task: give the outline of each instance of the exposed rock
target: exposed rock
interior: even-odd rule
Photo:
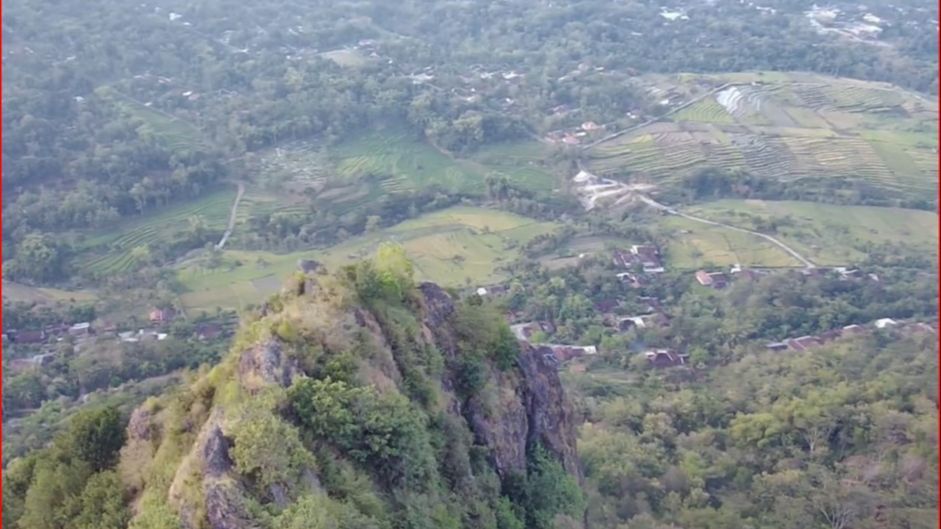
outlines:
[[[224,436],[220,427],[216,424],[210,432],[202,451],[206,476],[214,477],[218,477],[227,472],[232,467],[233,463],[228,452],[231,442]]]
[[[214,529],[258,529],[260,526],[252,520],[250,515],[245,508],[245,501],[241,492],[232,482],[214,481],[206,482],[204,490],[206,506],[206,512],[210,527]]]
[[[299,271],[306,274],[315,272],[321,269],[322,265],[318,261],[310,259],[299,259],[297,263],[297,267]]]
[[[307,358],[301,351],[296,359],[288,345],[277,338],[267,338],[238,353],[237,380],[250,396],[273,386],[287,387],[304,374],[302,368],[313,369],[320,357],[357,347],[357,381],[377,387],[381,394],[407,391],[402,373],[412,353],[435,347],[444,356],[446,369],[427,372],[431,385],[440,382],[440,391],[435,388],[436,411],[446,411],[462,445],[469,445],[472,434],[476,443],[489,450],[491,465],[501,478],[526,471],[527,457],[538,443],[559,458],[565,469],[581,479],[576,458],[574,425],[555,365],[547,362],[541,351],[522,342],[517,366],[502,371],[485,361],[490,379],[481,394],[464,401],[454,389],[460,376],[456,369],[464,353],[450,324],[456,307],[453,297],[436,285],[424,282],[419,286],[418,307],[415,316],[421,324],[421,333],[409,332],[407,340],[393,334],[369,308],[326,303],[317,296],[293,299],[290,309],[313,324],[304,335],[313,351]],[[198,434],[179,463],[166,502],[179,515],[181,528],[209,527],[213,529],[253,529],[260,528],[248,506],[253,502],[271,501],[282,508],[307,491],[323,491],[316,468],[304,468],[299,481],[268,487],[260,498],[254,496],[261,491],[252,485],[251,476],[240,475],[230,453],[232,443],[224,433],[238,421],[238,408],[226,408],[218,403],[209,409],[176,420],[172,427],[181,428],[186,420]],[[154,417],[142,407],[135,411],[128,427],[128,437],[142,445],[153,445],[160,437]],[[472,473],[466,473],[467,487],[476,479]],[[415,350],[398,350],[394,347],[409,347]],[[251,397],[243,405],[252,406]],[[280,440],[270,439],[275,447]]]
[[[127,429],[128,439],[133,440],[151,440],[154,433],[154,428],[152,422],[152,414],[142,406],[135,409],[132,413],[130,417]]]
[[[244,387],[251,391],[256,391],[267,385],[273,384],[288,387],[301,372],[295,360],[286,357],[283,351],[283,346],[281,342],[275,339],[269,339],[243,352],[240,359],[239,368],[240,379]]]
[[[436,284],[427,282],[424,282],[419,285],[419,289],[423,296],[423,302],[425,314],[425,320],[432,329],[443,325],[454,312],[455,309],[453,300],[449,294]]]
[[[478,444],[490,446],[492,463],[501,477],[526,470],[526,453],[537,443],[542,443],[545,448],[558,457],[567,471],[581,478],[576,455],[576,433],[571,411],[568,407],[556,366],[546,361],[543,353],[524,342],[520,342],[521,350],[517,370],[493,374],[494,390],[498,392],[497,405],[490,409],[477,399],[472,399],[462,406],[457,402],[448,410],[465,416]],[[422,283],[419,288],[422,295],[423,323],[431,335],[431,340],[447,358],[452,359],[461,354],[446,323],[455,310],[453,299],[435,283]],[[442,388],[453,393],[454,373],[443,377]]]
[[[529,446],[538,441],[559,458],[567,471],[581,478],[577,457],[575,424],[555,365],[547,360],[545,356],[537,349],[522,342],[518,365],[522,371],[529,430],[527,439]]]
[[[497,388],[499,392],[499,400],[495,409],[487,409],[479,399],[473,398],[467,403],[465,414],[477,443],[491,448],[491,461],[500,478],[505,478],[512,474],[525,473],[527,444],[529,428],[527,413],[522,395],[512,389],[512,383],[501,381]]]
[[[287,506],[290,500],[287,489],[283,485],[275,483],[270,486],[269,491],[275,505],[282,508]]]

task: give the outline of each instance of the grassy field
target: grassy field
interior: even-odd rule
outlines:
[[[801,73],[795,74],[748,72],[715,76],[650,76],[650,83],[659,88],[679,93],[687,100],[720,83],[734,83],[717,94],[663,117],[660,121],[596,145],[586,152],[590,169],[597,174],[673,186],[685,176],[706,166],[743,171],[759,176],[789,181],[840,178],[852,183],[859,182],[885,190],[887,198],[919,200],[935,195],[938,189],[937,136],[937,105],[912,93],[887,85]],[[732,115],[718,103],[717,97],[728,96],[738,90]]]
[[[40,287],[34,287],[10,281],[3,280],[2,285],[2,297],[4,301],[41,302],[68,302],[73,301],[80,302],[95,301],[96,295],[92,292],[87,290],[69,291],[54,288]]]
[[[189,291],[180,297],[183,304],[192,314],[202,310],[213,311],[217,307],[240,309],[251,303],[257,303],[280,288],[283,279],[295,270],[299,258],[314,258],[331,269],[372,255],[381,242],[392,241],[402,245],[414,262],[418,277],[451,286],[462,286],[466,284],[483,284],[504,279],[499,269],[502,264],[507,264],[518,256],[520,245],[541,234],[552,232],[558,226],[500,211],[470,207],[454,207],[412,219],[372,234],[357,237],[328,249],[279,255],[267,252],[245,251],[226,251],[224,255],[229,266],[214,270],[206,269],[199,260],[185,263],[179,269],[179,277]]]
[[[558,179],[546,165],[551,156],[551,152],[548,146],[537,141],[526,140],[487,145],[472,154],[469,160],[478,165],[483,172],[493,172],[501,176],[505,176],[512,185],[533,193],[538,196],[550,194],[559,184]]]
[[[341,180],[352,183],[371,176],[381,177],[380,186],[385,193],[407,192],[435,186],[454,192],[478,194],[485,190],[483,183],[485,173],[475,166],[453,159],[405,130],[393,127],[373,129],[339,145],[332,152],[336,163],[337,173]]]
[[[658,227],[668,236],[669,242],[666,249],[666,262],[668,267],[687,270],[720,266],[729,266],[737,263],[746,266],[788,267],[801,265],[798,261],[777,246],[766,240],[749,234],[714,226],[707,225],[680,217],[671,216],[663,218]]]
[[[133,264],[131,253],[137,246],[158,245],[166,242],[169,235],[187,227],[190,217],[197,216],[202,218],[210,229],[218,232],[220,236],[224,230],[236,192],[234,188],[229,190],[220,190],[205,195],[195,200],[177,203],[172,206],[145,213],[144,215],[119,222],[107,230],[86,234],[78,240],[75,246],[77,251],[76,262],[80,270],[101,274],[118,273],[128,270]]]
[[[807,202],[787,201],[722,200],[689,208],[688,213],[746,228],[754,228],[753,219],[758,218],[777,221],[779,227],[773,235],[819,265],[845,265],[864,257],[867,243],[901,243],[917,251],[935,253],[938,241],[938,217],[935,213],[916,210],[862,206],[839,206]],[[763,248],[767,243],[758,238],[745,236],[748,244],[744,246],[733,244],[734,252],[730,252],[722,240],[700,236],[704,227],[706,232],[714,229],[701,225],[700,232],[689,226],[692,234],[682,236],[675,245],[680,249],[691,246],[699,247],[701,252],[725,264],[735,262],[745,265],[746,261],[731,261],[731,254],[739,255],[754,247],[751,257],[763,266],[785,266],[788,256],[774,246],[774,252],[768,252]],[[679,253],[681,260],[673,266],[682,267],[680,263],[689,262],[688,254]],[[721,237],[736,237],[736,233],[725,229]],[[669,218],[666,225],[673,227],[674,220],[686,220]]]

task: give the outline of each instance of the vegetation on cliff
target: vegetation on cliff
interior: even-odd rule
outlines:
[[[5,504],[22,507],[7,510],[4,521],[11,527],[46,529],[65,527],[200,528],[447,528],[470,527],[506,529],[581,526],[585,506],[578,483],[573,426],[564,402],[556,370],[532,350],[520,347],[493,306],[457,301],[433,284],[414,285],[411,265],[399,248],[385,245],[374,259],[332,273],[299,274],[242,327],[227,358],[171,395],[149,400],[134,412],[126,426],[112,408],[79,416],[54,446],[13,464],[5,476]]]

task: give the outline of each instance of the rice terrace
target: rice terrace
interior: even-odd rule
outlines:
[[[715,167],[785,182],[834,179],[881,190],[891,197],[912,198],[935,196],[937,189],[937,104],[914,93],[903,91],[886,84],[833,78],[808,74],[759,73],[709,76],[654,76],[646,79],[652,92],[668,94],[663,103],[687,101],[656,120],[589,145],[586,151],[589,171],[601,176],[668,186],[701,167]]]

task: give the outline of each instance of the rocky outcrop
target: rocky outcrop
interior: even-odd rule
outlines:
[[[128,439],[133,440],[152,440],[154,433],[154,427],[152,423],[152,414],[148,408],[142,406],[134,410],[130,417],[127,429]]]
[[[538,349],[521,342],[521,353],[519,357],[519,365],[523,375],[522,379],[524,399],[527,417],[529,445],[538,441],[559,458],[567,471],[581,478],[577,457],[575,422],[561,383],[556,365],[546,359],[546,355]]]
[[[233,482],[219,481],[214,481],[206,485],[205,492],[205,500],[206,512],[209,524],[212,529],[260,529],[260,525],[253,521],[251,516],[245,507],[245,501],[241,490]]]
[[[492,386],[496,392],[496,401],[473,398],[464,404],[458,403],[458,412],[464,415],[478,443],[491,448],[491,460],[499,475],[505,478],[508,474],[525,472],[528,453],[537,442],[558,457],[567,471],[581,478],[577,459],[575,425],[555,365],[547,361],[544,353],[524,342],[520,342],[520,352],[517,369],[503,372],[493,369],[491,373]],[[456,350],[455,340],[449,330],[448,321],[455,310],[454,301],[443,289],[432,283],[423,283],[418,287],[422,295],[423,323],[439,350],[452,359],[461,353]],[[453,387],[453,373],[444,377],[443,386],[447,391]]]
[[[545,360],[543,352],[522,342],[516,366],[502,370],[486,360],[481,361],[489,379],[483,389],[467,399],[458,394],[466,352],[452,324],[457,307],[453,298],[437,285],[423,282],[392,318],[372,306],[336,301],[340,296],[305,286],[303,292],[288,292],[285,299],[272,302],[266,324],[297,323],[298,339],[287,342],[271,336],[234,353],[236,365],[227,364],[209,391],[197,389],[187,413],[168,424],[157,419],[173,416],[155,407],[143,407],[132,413],[127,436],[142,457],[151,458],[166,431],[185,432],[185,455],[175,463],[175,472],[165,498],[184,529],[254,529],[260,526],[250,505],[268,503],[282,509],[303,494],[324,492],[317,465],[312,464],[285,481],[266,482],[263,487],[254,474],[242,474],[231,456],[244,432],[238,429],[246,413],[259,411],[252,403],[257,395],[279,395],[279,391],[264,392],[275,387],[286,388],[299,378],[316,375],[326,362],[356,350],[352,364],[336,364],[345,370],[354,365],[357,384],[370,385],[381,395],[408,396],[416,407],[429,406],[445,413],[451,439],[458,439],[454,469],[468,467],[470,444],[487,449],[492,469],[502,478],[526,473],[529,456],[538,444],[556,456],[567,471],[581,478],[576,458],[574,424],[555,365]],[[232,387],[233,376],[239,382],[239,400],[219,396],[219,387]],[[472,491],[476,476],[469,470],[455,471]],[[426,403],[409,394],[417,387],[431,396]],[[142,478],[131,484],[135,494],[147,485]],[[272,406],[267,398],[258,400],[260,406]],[[318,282],[316,274],[307,274],[307,280]],[[400,309],[412,310],[414,321]],[[297,421],[286,412],[281,419]],[[279,439],[271,439],[272,446],[279,447]],[[270,413],[283,413],[281,409],[271,408]],[[417,380],[424,386],[409,387]]]
[[[207,477],[220,477],[230,470],[233,464],[228,452],[230,447],[231,443],[223,434],[221,428],[217,425],[213,425],[202,449],[202,455],[204,463],[204,472]]]
[[[253,392],[271,384],[286,387],[301,373],[296,361],[286,356],[281,342],[272,338],[258,344],[244,351],[240,357],[239,366],[239,374],[243,387]]]

